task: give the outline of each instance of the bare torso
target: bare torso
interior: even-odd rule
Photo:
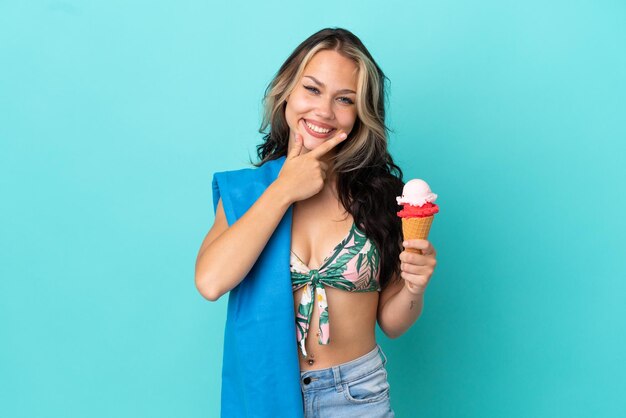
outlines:
[[[379,292],[349,292],[326,286],[330,332],[330,340],[328,345],[318,344],[319,316],[319,307],[314,303],[310,326],[306,342],[306,348],[308,356],[306,360],[298,348],[300,369],[304,371],[331,367],[357,358],[369,352],[376,346],[375,329]],[[338,199],[330,193],[316,195],[312,198],[294,203],[293,208],[292,237],[292,249],[310,269],[318,269],[324,259],[341,240],[346,236],[352,225],[353,217],[342,206]],[[293,292],[294,304],[294,317],[299,304],[304,287]],[[310,359],[314,360],[313,364],[308,364]]]

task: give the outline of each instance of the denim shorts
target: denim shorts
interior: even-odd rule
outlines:
[[[378,344],[372,351],[354,360],[329,368],[302,372],[300,381],[303,399],[305,418],[324,418],[328,417],[337,418],[348,417],[387,418],[395,416],[390,403],[389,385],[385,366],[387,358]]]

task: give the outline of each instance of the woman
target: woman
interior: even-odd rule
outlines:
[[[196,285],[206,299],[215,300],[239,285],[250,271],[287,211],[292,210],[290,267],[296,328],[293,338],[298,345],[302,397],[305,416],[351,416],[383,417],[392,416],[384,355],[374,339],[376,321],[389,338],[399,337],[415,322],[422,310],[424,293],[436,264],[434,247],[426,240],[403,241],[396,197],[403,193],[402,171],[394,163],[387,149],[387,128],[385,124],[385,76],[359,39],[345,29],[324,29],[314,34],[298,46],[282,66],[266,90],[264,119],[260,131],[265,134],[264,143],[258,146],[259,168],[280,158],[285,159],[276,178],[243,216],[228,228],[221,198],[217,203],[215,223],[204,240],[196,264]],[[404,251],[401,247],[420,249],[422,254]],[[230,262],[236,256],[237,264]]]

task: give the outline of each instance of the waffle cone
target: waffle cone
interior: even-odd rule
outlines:
[[[426,239],[428,236],[430,228],[434,218],[434,215],[426,217],[422,217],[402,218],[402,222],[403,236],[404,240],[415,239]],[[409,248],[407,248],[406,251],[413,252],[421,254],[421,250]]]

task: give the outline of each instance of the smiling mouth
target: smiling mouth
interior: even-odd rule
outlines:
[[[322,137],[326,137],[336,130],[335,128],[323,128],[316,125],[304,119],[303,118],[303,122],[308,132],[312,134],[314,136],[322,138]]]

